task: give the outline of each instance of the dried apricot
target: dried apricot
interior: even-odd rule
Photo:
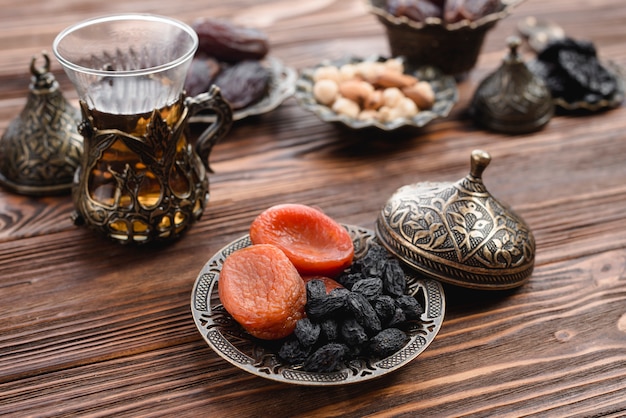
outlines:
[[[340,273],[346,268],[351,265],[354,254],[354,248],[352,240],[347,230],[334,220],[316,208],[300,204],[281,204],[269,208],[256,217],[250,227],[250,239],[255,244],[272,244],[278,246],[287,256],[302,275],[319,275],[333,277]]]
[[[228,256],[223,263],[218,284],[219,297],[225,309],[245,330],[255,337],[268,340],[284,338],[293,332],[297,321],[304,317],[304,310],[306,302],[306,291],[304,282],[293,264],[278,247],[266,244],[260,244],[239,249]]]

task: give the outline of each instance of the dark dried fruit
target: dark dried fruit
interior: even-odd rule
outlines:
[[[408,295],[402,295],[395,300],[396,305],[403,311],[407,319],[419,319],[424,312],[424,310],[420,303],[412,296]]]
[[[334,315],[337,315],[345,306],[346,296],[335,296],[329,295],[327,296],[318,298],[314,298],[307,301],[305,308],[307,315],[310,319],[315,321],[322,320]]]
[[[319,348],[309,357],[304,361],[303,368],[308,371],[323,373],[331,372],[337,370],[342,363],[345,356],[348,351],[344,345],[337,343],[329,343]]]
[[[308,300],[319,298],[323,298],[327,296],[325,284],[320,280],[315,279],[306,282],[307,301]]]
[[[386,264],[383,276],[383,288],[385,293],[393,297],[398,297],[404,294],[406,290],[406,278],[404,272],[397,259],[390,259]]]
[[[591,42],[576,40],[567,37],[550,42],[537,56],[537,61],[529,64],[529,69],[544,80],[553,97],[560,98],[571,103],[581,101],[596,103],[604,99],[609,99],[614,95],[618,88],[616,76],[607,70],[600,62],[597,56],[595,47]]]
[[[330,291],[329,296],[334,297],[340,297],[345,299],[345,298],[350,292],[348,289],[344,288],[337,288]]]
[[[321,337],[325,339],[328,342],[333,342],[338,340],[339,336],[339,331],[338,326],[336,321],[332,319],[326,319],[320,323],[321,333]]]
[[[345,304],[349,312],[351,312],[357,322],[363,326],[369,333],[376,333],[380,331],[382,326],[380,320],[370,302],[362,295],[358,293],[352,292],[347,295]]]
[[[501,6],[500,0],[447,0],[446,3],[444,13],[444,20],[448,23],[454,23],[466,19],[470,21],[474,21],[490,14],[498,11]]]
[[[218,61],[212,58],[194,58],[192,61],[186,77],[184,87],[185,91],[188,96],[195,96],[203,92],[207,92],[220,70],[220,65]]]
[[[389,258],[389,254],[385,248],[377,244],[372,246],[364,257],[359,260],[361,271],[366,277],[377,277],[382,278],[386,264]]]
[[[393,327],[398,326],[405,322],[407,318],[406,319],[406,315],[402,309],[402,308],[396,306],[393,315],[386,325],[389,327]]]
[[[477,20],[485,16],[498,11],[502,5],[501,0],[387,0],[386,4],[386,8],[389,13],[395,16],[404,16],[416,22],[423,22],[428,18],[439,18],[443,20],[447,23],[455,23],[466,19],[472,21]]]
[[[278,356],[286,362],[292,364],[302,363],[307,359],[311,352],[310,348],[306,348],[302,346],[298,340],[294,338],[295,339],[290,339],[284,342],[280,348],[278,354]]]
[[[321,332],[321,328],[319,324],[314,323],[308,318],[303,318],[298,321],[294,330],[294,334],[303,347],[310,347],[314,345],[318,340]]]
[[[404,16],[414,21],[423,22],[426,18],[431,17],[442,18],[443,14],[442,1],[438,2],[425,0],[387,0],[387,10],[393,15],[399,17]]]
[[[370,339],[369,348],[370,352],[382,359],[396,352],[405,345],[409,338],[402,330],[395,328],[386,328]]]
[[[347,289],[351,290],[353,286],[356,282],[365,278],[365,277],[360,271],[358,272],[352,272],[343,274],[338,277],[337,280],[340,283]]]
[[[352,291],[358,293],[362,294],[367,299],[371,301],[375,299],[378,296],[382,294],[383,288],[383,283],[381,279],[377,278],[369,278],[357,281],[352,288]]]
[[[368,337],[366,332],[363,326],[357,322],[354,318],[348,318],[341,323],[340,330],[340,334],[342,338],[345,343],[352,347],[356,347],[361,345],[367,341]]]
[[[382,295],[377,297],[373,304],[373,307],[377,315],[383,324],[388,323],[392,319],[394,315],[396,310],[396,306],[395,301],[391,296],[387,295]]]
[[[222,95],[229,103],[234,110],[241,109],[260,100],[267,92],[269,84],[270,75],[268,70],[258,61],[247,60],[242,61],[222,70],[216,78],[214,82],[221,90]]]
[[[259,60],[265,57],[269,50],[269,42],[266,34],[258,29],[241,27],[224,20],[207,18],[202,18],[192,22],[192,27],[198,35],[199,41],[198,51],[221,61],[230,62],[236,62],[244,60]]]

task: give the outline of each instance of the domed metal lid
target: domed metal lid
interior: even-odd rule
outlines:
[[[494,131],[510,134],[521,134],[536,131],[544,127],[550,120],[554,113],[554,106],[551,94],[542,79],[531,72],[517,51],[522,41],[517,37],[513,36],[508,39],[509,53],[504,59],[501,67],[489,75],[481,82],[476,90],[470,105],[469,111],[476,123]]]
[[[471,171],[466,177],[454,183],[419,183],[402,187],[393,194],[379,214],[376,227],[377,236],[385,247],[411,267],[424,275],[452,284],[473,289],[501,290],[522,286],[530,276],[534,267],[535,241],[532,232],[522,218],[490,195],[480,177],[492,158],[486,151],[476,150],[471,154]]]

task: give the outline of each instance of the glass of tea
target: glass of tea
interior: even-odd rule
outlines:
[[[172,240],[178,237],[201,216],[209,199],[208,158],[214,144],[227,134],[232,124],[232,110],[215,85],[208,92],[187,98],[183,90],[186,74],[198,46],[198,36],[190,26],[172,18],[146,14],[124,14],[96,18],[75,24],[62,31],[54,40],[53,51],[78,93],[82,116],[79,130],[84,139],[84,154],[74,179],[72,194],[75,210],[74,219],[77,224],[84,224],[121,243],[143,243]],[[188,118],[201,111],[216,113],[215,121],[191,144],[189,139]]]

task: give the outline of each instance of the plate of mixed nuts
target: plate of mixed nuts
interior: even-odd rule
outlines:
[[[435,67],[425,66],[414,68],[405,63],[401,57],[387,58],[374,56],[366,59],[352,57],[336,61],[326,61],[314,67],[302,70],[296,83],[295,98],[302,107],[313,112],[324,121],[342,123],[354,129],[373,127],[389,131],[405,126],[422,127],[435,119],[446,117],[458,99],[458,92],[454,77],[445,75]]]
[[[441,328],[445,312],[445,299],[442,285],[438,281],[422,277],[400,266],[397,259],[392,257],[377,240],[374,232],[357,226],[343,225],[352,239],[354,246],[354,258],[351,265],[333,281],[314,278],[306,282],[306,317],[298,321],[292,334],[283,338],[270,340],[254,336],[230,314],[221,298],[219,287],[228,257],[255,247],[249,233],[227,245],[210,258],[200,272],[193,287],[191,308],[196,326],[206,343],[223,359],[248,373],[274,381],[305,386],[333,386],[362,382],[383,376],[405,366],[426,350]],[[327,285],[332,281],[334,286]]]

